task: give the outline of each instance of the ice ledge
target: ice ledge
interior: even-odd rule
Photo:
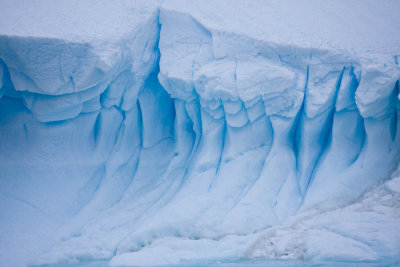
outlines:
[[[201,4],[198,11],[175,6],[178,1],[167,1],[162,7],[160,22],[165,26],[160,36],[166,35],[159,47],[163,54],[160,63],[160,81],[170,94],[182,98],[193,97],[192,87],[203,100],[239,100],[251,107],[261,97],[266,104],[266,111],[268,115],[276,114],[293,117],[299,108],[305,93],[309,96],[305,102],[306,116],[313,117],[326,111],[328,102],[334,101],[336,93],[333,89],[344,68],[353,69],[354,76],[359,84],[356,94],[356,104],[362,117],[384,117],[391,104],[395,86],[400,74],[396,53],[383,47],[373,46],[367,55],[361,50],[344,50],[339,47],[332,48],[328,44],[317,46],[300,42],[289,42],[285,39],[267,38],[262,34],[270,33],[271,29],[265,30],[257,37],[239,30],[232,32],[233,28],[226,23],[226,29],[216,26],[215,19],[205,22],[205,7]],[[129,72],[129,81],[126,86],[135,88],[116,93],[114,97],[135,99],[141,86],[140,81],[146,78],[157,63],[156,44],[158,37],[158,10],[149,11],[145,21],[135,21],[135,30],[130,29],[118,38],[98,35],[85,42],[51,38],[0,35],[0,57],[4,63],[5,80],[8,73],[15,90],[23,94],[16,94],[9,90],[7,94],[22,97],[28,107],[40,121],[62,120],[72,118],[83,112],[92,111],[99,107],[97,99],[122,72]],[[192,26],[180,29],[168,26],[178,21]],[[55,104],[45,107],[39,103],[48,98]],[[60,103],[60,107],[48,119],[45,115]],[[339,96],[338,110],[344,105]],[[124,103],[125,109],[131,107],[133,103]],[[172,61],[174,66],[162,67]],[[168,75],[170,85],[165,81]],[[189,29],[196,31],[188,34]],[[271,23],[268,19],[262,23]],[[307,19],[303,23],[311,23]]]
[[[104,107],[117,106],[127,110],[136,104],[137,96],[147,78],[156,68],[159,55],[156,45],[158,41],[159,30],[158,21],[158,11],[154,9],[151,14],[123,36],[117,40],[104,38],[89,41],[85,43],[60,39],[36,37],[23,37],[0,35],[0,52],[2,80],[2,94],[8,97],[22,99],[24,104],[39,121],[46,122],[65,120],[75,118],[80,114],[97,111]]]
[[[394,98],[398,95],[396,84],[400,77],[400,69],[396,55],[382,51],[372,51],[368,54],[323,46],[318,47],[301,45],[294,42],[286,43],[282,40],[275,42],[267,39],[253,38],[246,34],[228,32],[212,28],[213,22],[204,22],[201,11],[192,11],[196,16],[180,11],[163,7],[161,11],[160,22],[162,26],[160,46],[161,55],[159,80],[164,87],[173,97],[185,99],[198,95],[203,101],[224,101],[229,100],[243,102],[246,106],[253,106],[259,99],[263,99],[267,115],[277,114],[287,117],[293,117],[300,107],[305,93],[305,111],[308,117],[312,118],[327,111],[332,104],[339,111],[345,107],[350,108],[355,104],[363,117],[383,118],[393,109]],[[185,24],[186,28],[176,29],[177,24]]]

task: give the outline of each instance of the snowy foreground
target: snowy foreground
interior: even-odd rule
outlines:
[[[278,1],[257,0],[147,1],[105,1],[3,0],[0,9],[0,266],[20,266],[105,259],[111,266],[175,264],[186,260],[249,259],[297,259],[311,261],[400,261],[400,181],[398,168],[400,159],[400,65],[400,2],[392,0]]]
[[[389,265],[399,261],[400,247],[400,177],[395,177],[387,182],[374,188],[355,202],[345,207],[326,212],[312,211],[291,218],[288,222],[251,235],[243,236],[228,236],[218,240],[192,240],[183,238],[169,237],[158,240],[149,246],[141,250],[116,256],[109,262],[113,266],[117,266],[132,263],[144,263],[149,265],[168,264],[176,264],[180,261],[187,261],[199,259],[220,259],[238,257],[246,258],[287,259],[302,259],[317,262],[328,262],[346,265],[352,262],[362,261],[374,263],[380,260]]]

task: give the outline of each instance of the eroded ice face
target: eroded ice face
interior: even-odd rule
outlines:
[[[400,155],[398,61],[400,35],[396,32],[398,20],[394,2],[378,4],[371,8],[361,1],[324,4],[310,1],[307,8],[297,8],[298,3],[266,3],[216,2],[186,3],[179,1],[153,2],[118,2],[114,5],[88,2],[52,3],[40,2],[29,5],[22,0],[20,4],[8,3],[3,10],[0,44],[0,151],[0,210],[3,215],[0,220],[1,251],[7,251],[1,258],[5,263],[43,263],[79,257],[108,258],[130,251],[151,251],[152,241],[177,249],[178,243],[187,246],[174,260],[184,258],[231,257],[250,255],[247,250],[256,240],[255,232],[287,221],[288,217],[305,212],[337,208],[352,202],[373,185],[389,176],[398,165]],[[361,245],[360,259],[369,252]],[[393,241],[390,257],[399,246]],[[382,250],[375,257],[387,256]],[[51,10],[48,18],[42,14]],[[359,243],[347,242],[350,247]]]

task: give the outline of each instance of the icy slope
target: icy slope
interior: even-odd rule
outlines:
[[[216,256],[236,257],[238,244],[250,244],[257,234],[242,238],[234,235],[247,235],[284,222],[291,216],[299,213],[336,208],[349,204],[378,182],[387,178],[398,165],[400,157],[399,78],[400,35],[398,29],[400,4],[395,1],[380,2],[376,1],[307,1],[303,3],[292,1],[197,1],[118,1],[114,3],[94,1],[17,1],[4,3],[0,16],[1,99],[0,104],[0,261],[8,266],[78,259],[124,257],[124,253],[145,250],[154,242],[170,238],[174,240],[202,240],[212,248],[198,253],[198,259]],[[197,244],[174,257],[175,262],[187,255],[197,255]],[[395,255],[371,246],[376,259]]]
[[[116,256],[111,261],[111,266],[118,266],[135,263],[139,265],[176,264],[183,260],[189,265],[201,259],[205,260],[230,258],[237,259],[249,258],[277,260],[300,259],[306,262],[302,264],[325,266],[357,266],[357,262],[364,261],[360,266],[395,266],[400,250],[398,225],[400,224],[400,177],[396,177],[377,186],[350,205],[330,211],[320,212],[315,210],[292,217],[288,222],[248,236],[227,236],[219,240],[204,239],[198,240],[193,240],[175,237],[168,237],[158,240],[141,250]],[[302,266],[300,262],[289,262],[285,266]],[[266,266],[275,266],[266,261]],[[386,255],[387,259],[382,260],[382,255]],[[243,262],[240,266],[245,266],[247,262]],[[236,266],[233,260],[231,266]],[[279,262],[274,263],[279,266]]]
[[[357,261],[361,259],[369,261],[375,261],[383,255],[399,260],[400,248],[398,227],[400,219],[399,215],[400,201],[400,177],[396,177],[375,188],[350,205],[339,209],[318,214],[311,212],[295,218],[283,226],[279,226],[266,231],[249,247],[247,252],[249,257],[284,258],[300,258],[312,260],[331,260],[335,261],[348,260]]]

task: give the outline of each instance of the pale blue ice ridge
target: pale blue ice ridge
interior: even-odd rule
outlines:
[[[310,209],[327,210],[341,207],[354,201],[375,184],[388,178],[397,167],[400,159],[400,115],[398,55],[387,53],[371,55],[327,47],[271,41],[249,35],[216,29],[190,14],[168,5],[153,12],[118,39],[94,42],[80,39],[0,35],[0,211],[2,215],[0,221],[0,262],[6,265],[42,263],[79,258],[107,259],[127,252],[138,251],[156,240],[167,237],[220,240],[230,235],[247,235],[284,222],[291,216]],[[393,257],[392,252],[380,252],[377,257]]]

